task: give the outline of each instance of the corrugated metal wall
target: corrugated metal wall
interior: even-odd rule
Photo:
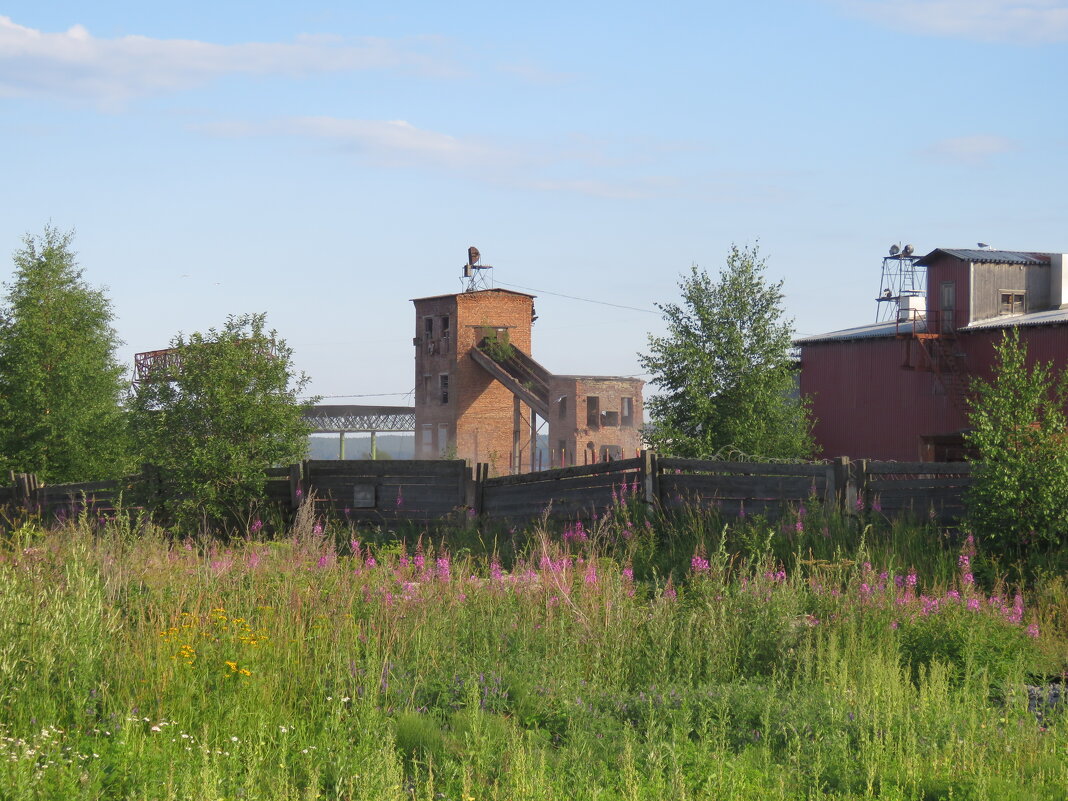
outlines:
[[[811,398],[816,423],[814,431],[823,456],[897,460],[921,459],[921,437],[958,432],[967,426],[965,412],[942,389],[935,375],[926,369],[901,369],[906,359],[906,340],[885,338],[815,343],[801,348],[801,393]],[[1028,347],[1029,362],[1052,362],[1058,370],[1068,367],[1068,325],[1023,327],[1019,329]],[[994,360],[994,344],[1000,340],[1004,329],[989,329],[960,335],[956,341],[971,374],[989,378]],[[917,344],[913,343],[911,363],[916,367],[925,364]]]

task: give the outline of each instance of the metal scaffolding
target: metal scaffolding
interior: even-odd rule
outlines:
[[[415,407],[393,406],[332,405],[317,405],[309,408],[304,415],[305,419],[312,423],[314,433],[408,432],[415,432]]]

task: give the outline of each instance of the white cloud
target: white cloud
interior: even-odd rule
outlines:
[[[989,41],[1032,43],[1068,42],[1068,0],[836,0],[837,4],[853,13],[904,31],[921,34]]]
[[[443,133],[419,128],[404,120],[374,120],[348,119],[325,116],[283,118],[260,123],[238,122],[215,123],[197,126],[198,130],[217,136],[239,137],[269,135],[289,135],[335,142],[344,149],[352,150],[386,164],[465,168],[481,166],[509,166],[518,162],[520,157],[484,142],[462,139]]]
[[[972,135],[950,138],[938,141],[926,149],[925,153],[934,157],[964,163],[978,163],[985,162],[994,156],[1017,149],[1017,143],[1013,140],[1004,137],[991,135]]]
[[[290,43],[248,43],[224,45],[192,40],[160,39],[133,35],[110,39],[97,38],[79,24],[61,33],[48,33],[19,25],[7,17],[0,16],[0,95],[49,95],[110,104],[121,103],[131,98],[186,89],[226,74],[270,74],[303,75],[311,73],[383,69],[403,69],[448,75],[454,72],[446,63],[425,52],[434,40],[420,39],[398,41],[375,38],[345,39],[333,36],[302,36]]]
[[[528,143],[507,147],[485,140],[458,137],[418,127],[405,120],[370,120],[317,116],[282,118],[260,122],[221,122],[194,126],[195,130],[218,137],[289,136],[332,142],[343,150],[383,166],[446,169],[483,183],[543,191],[616,199],[636,199],[670,193],[676,189],[675,181],[662,178],[622,178],[617,168],[601,164],[598,159],[575,153],[570,147],[554,148]],[[608,178],[587,177],[591,171],[610,173]],[[565,176],[548,178],[546,172]]]

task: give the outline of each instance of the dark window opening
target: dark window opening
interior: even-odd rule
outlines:
[[[601,425],[608,427],[618,427],[619,423],[619,413],[614,411],[605,411],[601,416]]]
[[[633,427],[634,422],[633,413],[633,399],[630,397],[623,397],[621,400],[621,417],[620,424],[624,427]]]
[[[1025,294],[1021,292],[1000,292],[1000,314],[1004,315],[1015,314],[1019,314],[1025,312]]]
[[[441,403],[446,405],[449,401],[449,374],[441,374],[439,377],[440,393]]]
[[[588,396],[586,401],[587,405],[587,427],[592,428],[600,428],[600,420],[599,397],[595,396]]]
[[[443,354],[449,352],[450,330],[450,317],[446,315],[441,318],[441,330],[442,350]]]
[[[432,317],[426,317],[424,320],[424,339],[426,351],[428,355],[434,355],[437,351],[437,345],[433,338],[433,331],[434,329]]]
[[[567,396],[561,396],[558,402],[559,412],[559,419],[565,420],[567,416]]]

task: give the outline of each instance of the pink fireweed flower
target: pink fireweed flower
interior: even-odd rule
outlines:
[[[864,499],[862,495],[858,495],[855,504],[855,509],[858,513],[864,511],[865,506]]]
[[[917,584],[917,575],[914,571],[907,574],[906,582],[909,587],[915,587]]]
[[[958,565],[961,567],[968,567],[970,564],[970,557],[966,554],[962,553],[958,559]]]
[[[946,595],[946,599],[956,601],[961,598],[960,593],[956,590],[949,590]]]
[[[490,569],[490,576],[493,581],[501,581],[503,578],[503,574],[500,563],[495,560],[491,562]]]
[[[696,573],[708,571],[710,567],[708,560],[696,554],[691,561],[692,570]]]
[[[622,575],[625,580],[629,582],[634,581],[634,575],[632,566],[628,565],[622,569]]]
[[[324,553],[318,561],[318,568],[327,568],[333,565],[335,560],[334,554],[330,553]]]
[[[398,488],[395,505],[399,510],[403,505],[403,498],[402,489]]]
[[[259,533],[262,529],[264,524],[261,519],[257,519],[251,524],[250,531],[253,533]]]
[[[261,558],[260,554],[254,551],[248,555],[247,564],[250,569],[254,569],[260,564]]]
[[[798,517],[794,524],[794,528],[797,533],[802,533],[804,529],[802,518]]]
[[[962,575],[962,582],[966,585],[970,585],[974,584],[974,578],[973,573],[967,572]]]
[[[323,527],[321,523],[317,522],[313,528],[313,534],[317,535],[321,535],[323,532]]]
[[[903,588],[904,584],[904,577],[900,575],[894,575],[894,582],[895,586],[899,589]]]
[[[971,611],[978,612],[980,609],[980,603],[978,599],[974,598],[968,600],[967,605],[967,609]]]
[[[1027,635],[1033,638],[1039,638],[1039,628],[1037,624],[1030,624],[1026,630]]]
[[[451,567],[449,558],[447,556],[436,559],[437,577],[444,581],[450,580],[451,576]]]
[[[867,583],[861,583],[860,588],[860,592],[862,596],[867,596],[871,593],[871,589]]]
[[[563,536],[564,541],[585,542],[588,540],[588,536],[581,521],[578,521],[564,529]]]
[[[893,631],[899,628],[899,624],[897,620],[895,620],[891,622],[890,627]]]
[[[584,582],[588,585],[592,585],[597,584],[598,580],[596,565],[592,560],[588,565],[584,577]]]
[[[376,567],[377,563],[373,556],[368,555],[365,561],[366,568],[372,568]]]
[[[677,592],[669,580],[669,582],[662,593],[662,597],[668,600],[675,600],[677,596]]]

